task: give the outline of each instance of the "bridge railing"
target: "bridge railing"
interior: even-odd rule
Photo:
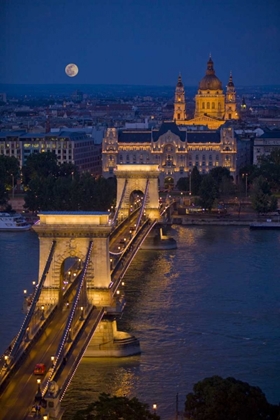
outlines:
[[[111,280],[112,278],[111,287],[113,295],[115,294],[119,287],[119,286],[135,255],[153,228],[157,224],[158,220],[154,220],[152,221],[148,219],[143,224],[131,241],[130,241],[122,254],[122,259],[118,261],[111,274]],[[121,266],[122,261],[122,268]]]
[[[61,392],[60,401],[62,400],[71,381],[86,350],[89,344],[93,334],[103,317],[105,312],[103,307],[99,312],[94,321],[90,329],[85,336],[81,339],[82,334],[86,328],[92,320],[91,313],[88,317],[83,326],[79,332],[73,345],[69,353],[67,358],[70,364],[70,354],[75,346],[75,344],[79,345],[79,343],[82,343],[81,349],[78,352],[78,353],[71,362],[71,368],[61,388]],[[57,377],[55,375],[54,380],[57,380]],[[59,371],[58,374],[59,376]]]

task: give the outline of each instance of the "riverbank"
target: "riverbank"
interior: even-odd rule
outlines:
[[[177,216],[172,218],[172,224],[177,225],[183,225],[192,226],[201,225],[222,226],[248,226],[256,220],[254,219],[247,220],[234,219],[230,219],[200,218],[194,218],[183,216]]]
[[[200,225],[223,226],[249,226],[253,223],[257,222],[265,222],[268,217],[266,216],[258,216],[252,212],[245,212],[242,214],[232,214],[224,216],[218,215],[213,215],[205,213],[203,214],[191,214],[183,215],[173,214],[171,220],[171,224],[178,225],[184,225],[191,226]],[[274,221],[279,221],[275,218],[270,218]]]

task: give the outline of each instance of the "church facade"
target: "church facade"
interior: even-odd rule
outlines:
[[[226,94],[223,93],[222,84],[215,74],[213,62],[210,56],[207,65],[206,75],[199,84],[198,92],[195,98],[195,114],[193,119],[187,119],[187,108],[183,83],[180,75],[175,89],[174,108],[174,121],[163,122],[159,129],[126,129],[108,128],[105,133],[102,146],[102,156],[103,176],[107,178],[114,175],[114,170],[122,165],[157,165],[159,170],[159,185],[161,189],[167,186],[175,186],[181,177],[188,177],[195,165],[201,174],[207,174],[213,167],[222,166],[228,168],[233,178],[236,179],[237,146],[234,130],[226,121],[237,119],[235,90],[231,74],[227,87]]]
[[[224,94],[221,81],[218,78],[215,73],[213,59],[209,57],[205,76],[200,80],[198,91],[195,97],[195,111],[194,118],[190,119],[187,119],[187,108],[184,87],[182,81],[181,75],[179,75],[175,91],[174,110],[174,114],[173,118],[177,125],[184,125],[188,126],[197,125],[204,125],[211,129],[217,129],[228,120],[235,120],[239,118],[237,111],[236,100],[236,93],[231,72],[230,74],[228,83],[226,87],[226,93]]]

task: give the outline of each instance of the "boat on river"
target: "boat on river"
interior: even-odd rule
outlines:
[[[21,214],[11,213],[0,213],[0,232],[5,231],[15,231],[13,232],[20,231],[27,231],[31,229],[32,224],[28,223],[25,218],[20,215]]]
[[[271,229],[280,229],[280,222],[273,221],[270,219],[265,220],[267,221],[259,222],[254,222],[249,225],[250,229],[268,230]]]

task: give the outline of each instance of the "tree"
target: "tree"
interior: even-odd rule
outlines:
[[[180,191],[188,191],[189,189],[189,178],[187,177],[181,177],[178,181],[176,185],[176,186],[179,190]]]
[[[5,206],[7,204],[8,200],[8,194],[4,184],[1,181],[0,183],[0,206]]]
[[[277,208],[277,201],[276,197],[271,194],[269,183],[267,181],[264,177],[260,176],[254,180],[251,192],[251,200],[253,209],[258,213],[266,213],[271,211],[275,211]]]
[[[23,180],[24,185],[28,185],[30,181],[36,177],[43,179],[46,179],[50,175],[57,176],[58,170],[57,157],[55,153],[49,151],[44,153],[33,153],[27,158],[26,163],[22,168]]]
[[[200,186],[202,181],[202,177],[199,172],[196,166],[194,166],[192,171],[191,174],[191,192],[193,196],[198,195]]]
[[[212,168],[209,172],[218,185],[222,183],[223,178],[226,178],[231,179],[231,177],[229,169],[221,166],[219,166]]]
[[[25,208],[34,211],[51,211],[107,211],[113,205],[116,195],[116,178],[105,179],[101,177],[96,179],[88,172],[80,174],[64,173],[64,176],[56,176],[51,174],[44,178],[40,177],[34,173],[34,177],[30,180],[25,197]]]
[[[224,379],[218,376],[213,376],[195,384],[193,388],[193,392],[186,395],[185,408],[186,415],[189,420],[248,420],[276,420],[280,412],[279,407],[269,404],[260,388],[251,386],[247,383],[231,377]]]
[[[154,413],[150,412],[147,404],[142,403],[136,398],[130,399],[126,397],[109,396],[111,394],[101,393],[97,402],[92,403],[84,410],[80,410],[74,415],[73,420],[142,420],[146,420],[150,419],[155,420],[160,420],[160,417]]]
[[[215,200],[218,196],[218,188],[216,183],[212,176],[208,173],[203,179],[201,183],[199,191],[199,195],[200,199],[199,200],[200,204],[203,208],[211,210],[213,206],[213,204]]]
[[[6,187],[4,188],[12,189],[12,188],[15,184],[16,180],[19,178],[20,174],[20,168],[18,159],[17,159],[13,156],[11,157],[3,155],[0,155],[0,182]]]
[[[212,168],[209,173],[212,176],[216,183],[218,187],[219,192],[224,195],[229,195],[233,193],[234,191],[234,186],[232,177],[228,168],[227,168],[219,166],[218,167]]]

